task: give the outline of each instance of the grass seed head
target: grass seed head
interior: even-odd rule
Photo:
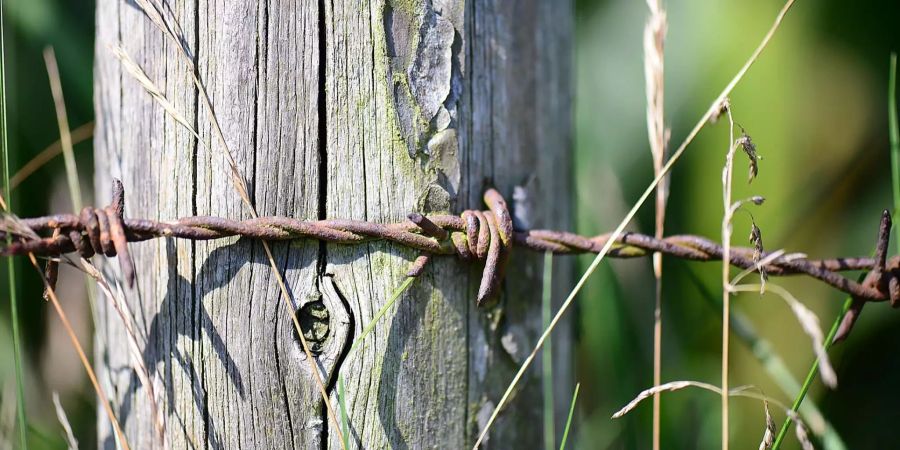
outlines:
[[[717,108],[714,113],[710,116],[709,121],[711,124],[715,124],[721,117],[723,115],[729,111],[730,107],[730,101],[726,96],[719,104]]]
[[[756,147],[751,138],[746,132],[742,130],[742,134],[740,138],[738,138],[737,142],[741,147],[749,159],[749,175],[748,182],[751,182],[757,177],[759,169],[758,161],[762,158],[758,155]]]
[[[749,239],[754,248],[752,259],[760,275],[761,283],[761,294],[765,289],[765,284],[768,278],[764,265],[760,263],[762,256],[764,252],[764,248],[761,235],[761,231],[754,221],[751,224],[751,231]]]
[[[774,439],[777,431],[777,427],[768,407],[768,401],[764,400],[765,417],[766,421],[766,427],[763,438],[759,446],[759,450],[766,450],[771,449],[774,444]]]

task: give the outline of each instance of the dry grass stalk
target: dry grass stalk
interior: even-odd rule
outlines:
[[[613,419],[621,418],[638,406],[639,403],[646,399],[657,395],[662,392],[672,392],[692,386],[710,390],[714,392],[722,392],[717,387],[705,383],[690,381],[674,381],[649,388],[641,392],[630,402],[618,411],[612,415]]]
[[[95,281],[110,302],[117,313],[126,331],[129,351],[132,367],[136,374],[141,385],[146,393],[151,406],[151,417],[157,432],[157,437],[164,448],[168,446],[165,433],[166,425],[166,415],[161,413],[165,405],[158,404],[154,385],[151,380],[149,371],[145,364],[138,340],[138,336],[134,323],[134,315],[123,295],[121,289],[113,290],[106,279],[88,259],[81,258],[79,268]]]
[[[60,78],[55,55],[52,47],[46,47],[43,53],[50,83],[60,135],[61,150],[64,156],[66,173],[74,209],[77,211],[81,209],[81,201],[82,197],[78,180],[77,168],[74,157],[72,138],[68,121]]]
[[[163,91],[149,78],[144,70],[135,62],[124,48],[119,43],[107,46],[119,61],[125,71],[135,79],[153,99],[164,109],[166,113],[189,131],[199,142],[203,142],[199,135],[187,120],[166,97]]]
[[[669,132],[665,127],[664,114],[664,47],[667,24],[666,14],[658,0],[646,0],[650,11],[650,16],[644,30],[643,43],[644,63],[647,103],[646,114],[648,134],[655,176],[661,173],[665,157],[665,148],[668,140]],[[654,312],[653,365],[653,385],[661,384],[661,362],[662,320],[661,313],[662,291],[662,254],[657,252],[653,256],[653,264],[656,287]],[[668,178],[664,178],[656,187],[655,237],[659,239],[664,235],[665,211],[667,198]],[[652,435],[653,449],[658,450],[660,446],[660,394],[655,394],[653,402],[653,422]]]
[[[689,387],[697,387],[720,395],[724,392],[718,387],[708,383],[690,380],[682,380],[680,381],[675,381],[651,387],[642,391],[632,400],[626,405],[611,416],[614,419],[620,418],[627,414],[637,407],[642,401],[653,396],[663,392],[670,392],[680,390]],[[756,387],[750,386],[740,386],[733,389],[729,392],[729,396],[743,396],[768,401],[767,397],[748,392],[746,392]]]
[[[52,399],[55,409],[57,417],[64,431],[64,436],[68,450],[76,450],[79,448],[77,440],[74,436],[72,429],[66,414],[60,402],[58,393],[55,390],[52,395]]]
[[[476,450],[484,440],[500,412],[505,406],[525,372],[529,368],[537,353],[542,347],[547,338],[567,311],[589,277],[596,269],[608,253],[612,246],[659,183],[679,159],[689,145],[720,107],[723,102],[768,45],[786,15],[796,0],[787,0],[776,17],[772,25],[755,50],[741,68],[713,102],[688,135],[667,161],[660,172],[650,183],[623,219],[612,233],[610,237],[566,298],[551,321],[538,340],[529,356],[525,359],[482,429],[473,447]]]
[[[149,0],[135,0],[140,8],[170,41],[173,46],[177,49],[183,63],[187,66],[204,105],[208,112],[209,119],[218,138],[231,172],[232,182],[234,188],[254,218],[259,216],[249,197],[246,181],[240,173],[235,159],[228,145],[207,91],[199,76],[193,60],[182,45],[182,41],[179,37],[181,27],[173,16],[169,21],[163,18],[160,8],[153,2]],[[305,354],[311,370],[342,449],[346,450],[345,441],[338,419],[325,388],[324,381],[301,328],[292,299],[276,263],[270,247],[266,241],[262,241],[263,248],[279,287]]]
[[[739,139],[734,138],[734,128],[735,124],[729,99],[724,99],[721,104],[716,110],[719,115],[723,114],[727,116],[729,124],[729,145],[722,174],[723,192],[723,214],[721,234],[722,234],[723,261],[729,261],[731,254],[731,238],[733,230],[733,221],[734,215],[745,203],[750,202],[759,205],[764,202],[764,198],[757,196],[735,202],[732,201],[734,156],[738,147],[744,147],[746,152],[750,155],[746,148],[753,145],[745,131]],[[729,402],[728,393],[729,363],[730,314],[730,298],[733,291],[733,284],[730,280],[730,264],[722,264],[722,290],[723,300],[722,319],[723,323],[721,340],[722,354],[721,368],[722,380],[722,450],[727,450],[729,443]],[[755,263],[755,269],[759,271],[761,280],[760,293],[764,292],[767,277],[764,266],[760,264],[764,249],[762,243],[761,232],[756,223],[752,222],[750,239],[754,247],[752,258]],[[757,175],[755,160],[751,158],[751,180]],[[742,278],[745,274],[741,273],[736,279]],[[752,152],[755,158],[755,146]]]
[[[33,174],[58,155],[63,152],[62,140],[58,140],[48,146],[37,155],[20,168],[10,179],[10,189],[14,189],[19,186],[22,182]],[[71,145],[78,144],[93,137],[95,123],[92,121],[82,125],[71,131]]]
[[[783,403],[768,397],[755,386],[739,386],[728,391],[728,397],[744,397],[758,400],[763,402],[766,422],[766,429],[759,447],[760,450],[768,449],[773,446],[777,427],[769,409],[769,403],[776,405],[795,421],[798,425],[797,436],[805,450],[813,449],[812,444],[808,437],[806,426],[797,413]],[[718,387],[711,384],[697,381],[686,380],[684,381],[675,381],[652,387],[640,392],[635,398],[611,416],[615,419],[620,418],[632,411],[643,401],[662,392],[671,392],[690,387],[703,389],[722,396],[724,391]]]
[[[29,258],[32,264],[39,274],[47,290],[50,301],[58,315],[82,363],[112,425],[118,441],[122,448],[129,450],[130,448],[112,409],[109,401],[106,395],[100,386],[92,367],[81,345],[76,336],[66,315],[61,306],[55,291],[50,285],[34,256],[29,254]]]
[[[727,262],[722,264],[722,285],[723,299],[722,320],[723,324],[721,342],[722,353],[721,368],[722,410],[722,449],[727,450],[729,443],[729,406],[728,385],[730,321],[730,266]],[[732,222],[734,211],[741,206],[739,201],[737,205],[732,205],[732,183],[733,159],[736,147],[734,139],[734,121],[727,98],[717,110],[725,110],[729,121],[729,148],[726,154],[726,161],[722,173],[724,210],[721,229],[723,253],[723,261],[730,261],[731,247],[730,243],[732,231]]]
[[[73,143],[68,121],[61,81],[54,51],[51,47],[46,47],[43,54],[48,75],[55,108],[60,135],[60,147],[65,161],[66,177],[73,209],[77,211],[82,209],[82,199],[76,164],[74,157]],[[49,259],[46,265],[46,275],[44,279],[46,286],[44,296],[45,300],[51,300],[55,295],[54,291],[58,275],[59,265],[59,259]],[[64,412],[57,403],[57,412],[63,425],[68,425]],[[93,297],[88,291],[92,311],[94,310]],[[75,443],[74,438],[69,443],[70,447]],[[73,343],[78,346],[77,340],[73,338]],[[58,235],[60,231],[55,231],[53,235]],[[66,319],[61,312],[61,318]],[[72,430],[67,430],[70,435]]]

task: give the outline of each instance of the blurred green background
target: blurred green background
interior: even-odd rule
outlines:
[[[735,172],[735,199],[762,194],[768,202],[752,210],[768,250],[782,248],[816,257],[870,254],[881,210],[892,206],[887,128],[887,80],[889,52],[898,50],[900,3],[895,0],[856,2],[800,0],[773,41],[731,97],[735,119],[749,131],[763,157],[759,177],[751,186],[745,182],[746,160],[739,155]],[[646,134],[642,34],[648,8],[639,0],[576,0],[575,178],[578,232],[595,235],[614,228],[653,177]],[[574,441],[577,448],[650,448],[650,402],[616,422],[608,417],[652,382],[652,315],[654,294],[650,259],[612,262],[601,267],[577,302],[577,374],[582,385]],[[42,51],[49,44],[56,49],[72,129],[91,121],[94,11],[92,1],[43,0],[5,0],[11,161],[12,172],[59,138]],[[671,0],[665,3],[669,21],[666,49],[666,121],[672,129],[672,146],[677,146],[758,43],[781,6],[781,1]],[[836,347],[832,354],[841,389],[829,393],[817,382],[810,395],[850,448],[884,448],[886,443],[900,442],[900,431],[890,425],[900,421],[900,361],[895,356],[900,350],[900,316],[883,303],[868,307],[849,341]],[[41,281],[23,265],[18,272],[26,357],[27,398],[33,445],[37,448],[64,447],[50,394],[58,391],[81,445],[94,447],[94,395],[57,319],[40,298]],[[704,289],[719,298],[720,265],[665,260],[664,281],[663,381],[690,379],[719,384],[721,313],[704,298]],[[728,144],[727,125],[707,126],[673,170],[666,225],[667,234],[694,233],[718,239],[721,217],[721,169]],[[713,448],[719,445],[719,397],[705,391],[687,390],[663,395],[663,448]],[[750,317],[759,333],[771,341],[796,378],[802,379],[813,358],[809,340],[781,300],[772,296],[740,295],[732,307]],[[14,193],[14,211],[22,217],[69,210],[61,157],[56,159],[22,184]],[[14,409],[12,352],[7,301],[3,300],[0,326],[1,436],[15,436],[10,423]],[[797,278],[778,281],[814,310],[825,328],[831,323],[845,297],[815,281]],[[732,339],[732,385],[753,384],[772,396],[790,403],[745,345]],[[734,399],[732,418],[735,448],[757,447],[765,423],[761,405],[754,400]],[[64,302],[84,344],[90,345],[89,315],[81,279],[61,279],[68,295]],[[89,142],[75,146],[84,186],[91,186],[92,149]],[[734,225],[735,244],[744,245],[750,226],[749,215],[737,214]],[[653,234],[653,207],[643,208],[631,228]]]

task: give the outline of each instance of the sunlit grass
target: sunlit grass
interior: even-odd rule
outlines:
[[[403,283],[396,289],[389,300],[378,310],[373,318],[354,341],[350,349],[347,353],[347,357],[354,352],[354,351],[374,329],[377,324],[380,320],[410,286],[416,277],[407,277]],[[342,444],[343,448],[349,448],[349,419],[346,406],[346,397],[343,376],[339,374],[337,382],[338,384],[338,393],[337,398],[341,415],[340,419],[340,423],[343,439]]]
[[[407,277],[405,281],[395,291],[389,300],[375,315],[367,326],[363,330],[359,337],[354,341],[348,354],[352,353],[363,341],[367,336],[375,327],[380,320],[395,303],[412,283],[415,279],[415,277]]]
[[[341,417],[341,425],[344,442],[343,441],[344,448],[350,448],[348,440],[349,440],[349,418],[347,414],[345,390],[343,378],[340,374],[338,377],[338,400]]]

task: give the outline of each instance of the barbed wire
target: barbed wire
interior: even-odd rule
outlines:
[[[131,287],[134,282],[134,266],[128,254],[128,243],[163,237],[197,240],[210,240],[235,236],[272,241],[309,239],[344,244],[356,244],[373,240],[384,240],[418,250],[422,253],[412,264],[408,276],[418,276],[434,255],[455,255],[464,261],[483,262],[484,266],[477,302],[482,305],[497,294],[512,250],[516,248],[560,254],[598,253],[609,239],[610,234],[588,237],[569,232],[552,230],[515,230],[506,202],[496,189],[488,189],[484,195],[487,211],[467,210],[458,215],[424,215],[412,212],[404,222],[384,224],[355,220],[307,220],[272,216],[239,221],[220,217],[195,216],[167,222],[124,218],[124,192],[121,182],[114,180],[112,203],[104,208],[85,207],[79,214],[64,214],[22,219],[10,215],[3,218],[2,238],[10,237],[11,241],[0,248],[1,255],[19,255],[31,253],[37,256],[54,257],[76,252],[87,258],[97,254],[118,258],[124,277]],[[733,247],[729,263],[733,266],[758,272],[768,276],[807,275],[854,297],[856,316],[865,302],[891,301],[892,306],[900,306],[900,257],[886,258],[891,222],[889,212],[883,211],[874,257],[844,257],[814,260],[797,254],[777,256],[757,248]],[[627,232],[618,237],[608,256],[616,258],[644,257],[659,252],[670,257],[696,261],[721,261],[723,251],[721,245],[704,237],[693,235],[674,235],[659,239],[639,233]],[[843,271],[869,271],[869,275],[860,283],[844,276]]]

